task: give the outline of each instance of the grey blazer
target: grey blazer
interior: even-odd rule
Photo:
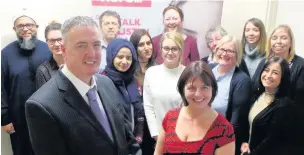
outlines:
[[[58,75],[57,74],[29,98],[25,105],[26,117],[33,149],[36,155],[114,155],[126,155],[131,154],[138,155],[142,154],[139,146],[136,142],[131,130],[130,122],[127,121],[121,102],[117,97],[119,93],[112,82],[108,77],[100,75],[95,76],[98,89],[98,93],[100,97],[108,117],[114,138],[114,143],[109,137],[99,123],[87,104],[74,86],[65,76],[60,70]]]

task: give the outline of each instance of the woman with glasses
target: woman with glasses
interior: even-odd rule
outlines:
[[[183,38],[181,34],[177,32],[167,32],[162,36],[160,41],[161,51],[161,55],[164,61],[161,65],[153,66],[148,69],[145,76],[143,90],[143,94],[144,108],[148,126],[150,133],[151,137],[157,140],[158,135],[160,130],[162,126],[161,124],[164,117],[167,111],[173,108],[180,106],[182,102],[181,96],[179,94],[176,88],[178,80],[185,67],[180,63],[183,59],[183,50],[184,42]]]
[[[58,70],[60,65],[64,64],[64,62],[62,54],[62,42],[63,42],[61,30],[61,25],[62,24],[53,22],[47,26],[45,30],[45,38],[49,48],[52,53],[52,57],[47,61],[46,61],[40,65],[37,69],[36,76],[36,89],[38,89],[56,74]]]
[[[250,99],[251,89],[251,80],[246,73],[241,70],[238,66],[242,60],[242,53],[241,46],[240,42],[231,36],[224,36],[217,44],[215,51],[215,58],[218,65],[213,68],[212,70],[218,85],[218,92],[212,104],[212,108],[213,108],[219,113],[226,117],[227,120],[233,125],[236,136],[236,154],[240,155],[240,146],[243,139],[248,137],[248,133],[240,128],[240,125],[246,121],[246,115],[248,116],[245,112],[248,108],[248,102]]]
[[[183,42],[184,40],[183,55],[183,59],[182,64],[187,65],[191,63],[189,62],[195,61],[200,59],[196,39],[190,35],[186,35],[182,33],[182,26],[184,18],[184,15],[182,10],[178,7],[170,5],[163,10],[163,17],[164,31],[167,32],[180,32],[182,36]],[[160,41],[163,34],[161,34],[152,38],[154,49],[154,51],[156,55],[156,62],[159,64],[163,63],[162,50],[160,46]]]

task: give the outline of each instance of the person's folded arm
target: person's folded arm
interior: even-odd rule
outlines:
[[[264,138],[261,143],[257,145],[257,146],[253,151],[252,149],[250,155],[257,155],[264,154],[268,151],[270,152],[274,151],[279,148],[276,147],[284,147],[284,143],[287,143],[285,137],[287,133],[291,133],[292,131],[292,127],[291,123],[293,122],[293,112],[295,107],[293,105],[291,101],[290,105],[280,107],[280,108],[275,111],[274,112],[273,116],[270,122],[270,127],[267,133],[267,137]],[[283,143],[281,146],[280,143]],[[286,134],[281,134],[284,133]]]
[[[43,85],[47,82],[47,81],[44,75],[42,70],[40,69],[42,69],[41,66],[39,67],[38,68],[36,72],[36,80],[35,78],[36,82],[36,90],[37,90]]]

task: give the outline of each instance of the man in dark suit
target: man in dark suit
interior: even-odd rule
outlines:
[[[28,123],[30,138],[36,155],[98,155],[102,154],[109,155],[116,155],[141,154],[140,148],[132,134],[130,123],[126,119],[121,100],[116,96],[120,96],[109,78],[99,75],[94,75],[98,70],[101,57],[101,37],[97,25],[91,17],[77,16],[66,21],[63,25],[62,31],[64,43],[63,54],[65,61],[64,67],[52,78],[35,93],[34,93],[26,103],[26,116]]]

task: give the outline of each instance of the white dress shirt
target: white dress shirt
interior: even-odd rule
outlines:
[[[97,101],[102,112],[103,113],[105,114],[105,111],[101,101],[100,97],[97,92],[97,87],[96,82],[94,76],[92,76],[91,85],[91,86],[88,85],[79,79],[71,72],[69,70],[65,64],[61,71],[71,82],[75,87],[80,94],[86,102],[88,105],[89,103],[88,96],[86,95],[89,90],[95,86],[96,87],[95,92],[97,97]],[[106,118],[108,119],[107,116]]]

